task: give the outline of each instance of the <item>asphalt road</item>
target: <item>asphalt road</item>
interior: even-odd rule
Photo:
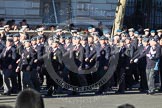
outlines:
[[[115,93],[110,93],[105,95],[95,96],[93,93],[83,94],[81,96],[69,97],[65,95],[56,95],[52,97],[46,98],[44,98],[45,108],[117,108],[117,106],[128,103],[133,105],[137,107],[135,108],[162,108],[162,93],[158,93],[152,96],[151,95],[141,94],[136,91],[132,92],[127,92],[127,94],[119,95],[113,94]],[[0,96],[0,104],[5,104],[9,105],[14,106],[16,99],[16,94],[14,97],[14,95],[12,96]]]

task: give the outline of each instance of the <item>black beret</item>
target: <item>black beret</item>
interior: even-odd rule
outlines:
[[[131,28],[127,30],[130,32],[134,32],[135,31],[134,28]]]
[[[65,35],[61,35],[60,38],[61,39],[65,39]]]
[[[21,34],[17,33],[12,36],[14,37],[20,37],[20,35]]]
[[[72,39],[72,36],[66,36],[65,39],[70,40],[68,39]]]
[[[7,34],[6,37],[13,37],[13,34]]]
[[[77,36],[74,36],[73,39],[76,40],[81,40],[81,37]]]
[[[32,42],[28,39],[23,41],[26,42],[30,42],[28,43]]]
[[[58,39],[54,39],[53,42],[54,43],[59,43],[59,40]]]
[[[101,36],[100,39],[101,40],[106,40],[105,36]]]
[[[145,38],[147,37],[143,38],[144,43],[145,42],[149,42],[149,38]]]
[[[82,40],[84,41],[88,41],[88,37],[86,36],[82,36]]]
[[[151,39],[150,40],[150,41],[154,41],[157,42],[159,40],[154,38],[153,38]]]
[[[55,39],[59,40],[61,38],[57,35],[53,35],[53,39]]]
[[[39,40],[43,38],[43,36],[37,36],[37,40]]]
[[[37,39],[37,37],[33,37],[32,39],[31,37],[31,41],[36,41]]]
[[[71,30],[71,33],[77,33],[79,31],[75,30]]]
[[[105,40],[109,40],[109,38],[107,37],[105,37]]]
[[[13,42],[13,40],[14,39],[10,38],[6,40],[9,42]]]

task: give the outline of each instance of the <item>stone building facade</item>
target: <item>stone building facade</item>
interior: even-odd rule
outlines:
[[[116,8],[118,0],[0,0],[0,17],[2,17],[6,19],[7,20],[11,19],[15,19],[17,23],[23,19],[27,19],[28,23],[31,24],[41,24],[39,23],[49,24],[64,23],[64,24],[72,22],[74,23],[81,24],[87,24],[92,23],[96,24],[101,21],[105,24],[111,26],[113,23]]]

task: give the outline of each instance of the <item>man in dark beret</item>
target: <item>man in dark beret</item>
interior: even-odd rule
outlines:
[[[21,76],[22,80],[21,78],[22,82],[22,90],[23,90],[29,87],[29,88],[33,88],[33,89],[35,88],[33,82],[32,83],[33,72],[32,72],[34,68],[33,65],[34,61],[36,58],[36,54],[34,50],[31,46],[31,41],[29,40],[25,40],[24,43],[24,51],[23,49],[22,54],[20,60],[20,61],[16,70],[16,72],[22,72],[22,78]]]
[[[20,42],[20,35],[21,34],[17,33],[13,35],[14,45],[14,46],[16,49],[16,68],[19,62],[20,57],[21,59],[21,55],[24,49],[24,46],[22,42]],[[20,92],[22,88],[21,83],[21,73],[19,72],[17,73],[18,81],[18,89]]]
[[[109,61],[110,57],[110,53],[111,49],[110,46],[107,45],[105,41],[106,37],[105,39],[105,36],[101,36],[99,41],[100,43],[98,47],[96,47],[97,55],[97,61],[99,62],[98,73],[97,71],[98,75],[98,78],[95,78],[98,80],[103,77],[103,75],[107,72],[108,68]],[[107,83],[103,85],[102,85],[96,93],[97,94],[102,94],[107,88]]]
[[[134,71],[135,72],[137,71],[135,69],[137,68],[134,68],[135,65],[131,63],[130,62],[130,61],[133,57],[134,56],[135,48],[133,44],[132,43],[132,38],[131,37],[127,37],[125,41],[126,47],[125,56],[126,54],[125,64],[126,62],[126,88],[127,88],[131,89],[133,84],[135,83],[133,76],[134,73],[135,75]],[[136,78],[138,78],[137,76]]]
[[[41,40],[43,39],[43,36],[37,36],[37,44],[36,48],[37,54],[37,60],[34,61],[37,62],[37,70],[39,74],[40,80],[40,84],[42,85],[44,81],[44,75],[43,70],[44,66],[43,68],[44,63],[45,62],[41,59],[44,54],[45,49],[44,44],[44,42],[43,44]]]
[[[139,87],[140,92],[145,93],[146,93],[146,91],[148,87],[147,87],[146,72],[146,63],[147,65],[146,58],[146,53],[149,51],[150,47],[149,42],[149,38],[145,37],[142,39],[142,45],[139,47],[134,56],[132,59],[132,62],[137,63],[138,63],[138,68],[140,76],[140,89]]]
[[[17,82],[16,78],[17,76],[15,72],[14,73],[16,66],[15,68],[16,62],[16,50],[13,46],[13,40],[14,39],[10,38],[8,39],[7,39],[6,43],[6,47],[5,47],[0,55],[0,57],[3,62],[2,67],[4,79],[4,93],[2,94],[6,95],[10,95],[11,93],[11,91],[17,90]],[[12,88],[10,85],[10,80],[12,84]]]

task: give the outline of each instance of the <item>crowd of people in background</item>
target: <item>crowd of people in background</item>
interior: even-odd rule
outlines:
[[[139,91],[145,93],[153,95],[158,87],[158,92],[162,91],[162,86],[156,87],[156,83],[157,84],[161,83],[162,79],[162,62],[162,57],[161,53],[162,49],[162,29],[155,30],[150,28],[143,29],[141,28],[137,30],[132,28],[127,29],[125,26],[123,29],[118,29],[116,34],[112,37],[109,30],[104,28],[103,27],[102,23],[99,23],[98,27],[91,25],[88,27],[83,29],[75,27],[75,25],[71,24],[65,28],[58,26],[50,26],[48,30],[55,32],[49,36],[44,35],[44,31],[48,28],[42,25],[36,27],[35,30],[38,34],[34,36],[30,36],[28,33],[29,30],[34,29],[28,25],[26,20],[22,20],[22,22],[17,26],[14,20],[6,21],[2,18],[0,21],[0,69],[2,70],[0,76],[0,85],[3,90],[2,95],[10,95],[16,93],[25,89],[30,88],[34,89],[40,92],[44,83],[46,86],[47,96],[51,96],[54,94],[63,92],[65,88],[57,83],[51,76],[53,70],[49,70],[50,68],[49,64],[45,61],[50,61],[54,69],[57,74],[63,81],[68,83],[68,84],[80,87],[90,85],[95,83],[101,79],[106,73],[109,69],[109,66],[111,61],[110,57],[114,55],[119,54],[118,64],[114,73],[108,81],[100,86],[94,94],[99,95],[111,90],[112,90],[113,86],[117,88],[115,93],[119,94],[123,94],[127,90],[132,90],[134,85],[139,84]],[[73,73],[73,69],[69,69],[64,60],[70,60],[73,59],[77,69]],[[78,95],[79,93],[72,89],[69,95]],[[10,30],[18,31],[18,33],[10,33]],[[85,73],[88,71],[90,73]]]

